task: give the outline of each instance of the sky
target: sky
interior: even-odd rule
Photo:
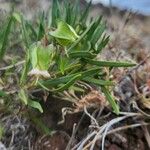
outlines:
[[[111,0],[112,1],[112,5],[115,6],[117,6],[121,8],[122,9],[127,9],[132,10],[136,12],[142,13],[148,15],[150,15],[150,0]],[[93,0],[93,3],[97,3],[100,2],[107,6],[109,5],[110,0],[97,0]]]

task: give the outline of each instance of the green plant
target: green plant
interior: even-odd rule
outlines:
[[[2,138],[4,133],[4,129],[2,125],[0,123],[0,141]]]
[[[1,27],[0,34],[0,61],[2,59],[5,54],[9,40],[9,35],[10,33],[13,20],[13,18],[11,15],[10,17],[6,17],[6,19],[4,19],[2,24],[0,24],[0,29]]]
[[[80,9],[79,0],[77,0],[74,2],[65,0],[64,4],[57,0],[53,0],[53,3],[51,11],[49,15],[41,14],[35,26],[30,22],[24,19],[22,15],[15,13],[13,15],[15,22],[19,23],[22,33],[22,37],[26,51],[25,61],[24,68],[20,80],[20,88],[19,97],[25,104],[38,109],[41,113],[43,111],[38,101],[31,98],[27,92],[31,89],[41,89],[46,90],[55,94],[61,93],[65,90],[73,90],[77,92],[80,91],[80,87],[78,83],[81,81],[95,86],[98,88],[101,88],[106,97],[113,108],[114,111],[117,115],[119,112],[119,108],[110,92],[110,87],[114,85],[113,81],[110,81],[105,73],[104,68],[106,67],[110,69],[114,67],[131,67],[135,65],[135,64],[124,62],[118,62],[104,61],[98,60],[97,56],[101,53],[102,49],[106,46],[109,40],[109,36],[104,33],[105,29],[105,24],[102,20],[102,17],[100,17],[91,21],[88,17],[91,1],[84,10]]]

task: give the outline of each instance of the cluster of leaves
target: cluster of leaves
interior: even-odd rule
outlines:
[[[107,79],[106,81],[106,75],[103,68],[108,67],[110,70],[114,67],[130,67],[134,65],[130,63],[124,62],[120,62],[102,61],[97,59],[97,57],[100,53],[102,49],[106,46],[109,40],[109,36],[104,33],[105,29],[105,24],[102,20],[102,16],[96,19],[89,19],[88,15],[91,3],[88,4],[84,10],[80,8],[79,0],[74,1],[76,2],[68,1],[60,2],[57,0],[53,0],[52,8],[49,15],[42,14],[34,27],[29,21],[24,19],[21,15],[17,13],[13,13],[12,17],[16,22],[20,24],[22,37],[25,46],[26,52],[25,64],[22,73],[20,80],[20,88],[19,97],[27,104],[38,109],[42,112],[43,111],[40,105],[37,101],[29,100],[28,92],[27,91],[32,88],[41,88],[48,91],[55,93],[61,92],[65,90],[74,89],[72,90],[76,91],[80,90],[77,83],[80,81],[96,86],[97,88],[101,88],[107,99],[113,108],[114,112],[118,114],[119,112],[119,108],[110,92],[108,87],[114,85],[114,83]],[[6,41],[7,33],[10,29],[10,24],[12,19],[10,19],[5,35],[3,40]],[[2,42],[1,55],[1,59],[4,54],[4,47],[7,43]]]

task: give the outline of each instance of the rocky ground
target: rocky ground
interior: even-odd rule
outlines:
[[[129,12],[125,11],[121,11],[115,8],[110,9],[106,8],[101,5],[96,5],[91,8],[90,16],[96,17],[102,14],[107,23],[107,32],[111,35],[111,39],[100,58],[110,60],[129,60],[137,63],[136,67],[129,69],[118,69],[112,70],[112,78],[116,81],[117,85],[114,89],[114,93],[117,98],[121,108],[121,111],[127,113],[117,116],[110,112],[110,108],[101,107],[96,109],[84,110],[78,113],[68,114],[65,118],[65,122],[61,123],[59,122],[62,118],[61,109],[71,105],[68,103],[57,99],[54,101],[50,101],[51,97],[49,97],[47,103],[42,106],[45,107],[45,113],[38,116],[41,121],[39,122],[36,118],[32,119],[34,113],[32,111],[25,115],[25,112],[18,103],[11,105],[14,111],[3,111],[7,108],[0,107],[0,123],[2,124],[5,131],[0,142],[0,150],[56,150],[88,150],[93,147],[94,150],[98,150],[104,146],[106,150],[146,150],[150,149],[150,109],[150,41],[150,17],[147,17]],[[42,9],[46,10],[49,6],[47,0],[40,1],[34,0],[31,1],[27,0],[20,3],[18,0],[16,8],[26,14],[27,18],[31,19],[38,11]],[[0,8],[8,11],[10,3],[2,0],[0,2]],[[47,135],[43,134],[49,127],[51,135]],[[47,127],[42,125],[42,129],[40,126],[42,121]],[[93,95],[93,93],[89,93],[90,99]],[[99,97],[94,92],[94,96]],[[84,148],[80,148],[82,144]],[[106,143],[103,145],[102,141]],[[1,134],[1,128],[0,130],[0,136]]]

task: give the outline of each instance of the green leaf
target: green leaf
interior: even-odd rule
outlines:
[[[113,82],[111,81],[104,80],[92,78],[93,77],[87,77],[83,79],[85,81],[89,83],[90,83],[100,86],[112,86],[113,84]]]
[[[51,61],[52,57],[52,53],[53,49],[52,45],[50,45],[46,47],[40,46],[38,47],[37,52],[37,57],[38,61],[37,64],[37,68],[41,70],[48,70],[49,67],[52,60]]]
[[[52,36],[56,38],[56,39],[59,43],[60,44],[64,46],[66,46],[75,41],[78,37],[78,36],[73,28],[65,22],[63,21],[58,20],[57,23],[57,29],[55,31],[51,31],[49,34]]]
[[[96,22],[93,21],[88,27],[76,41],[69,47],[67,51],[69,52],[73,50],[71,49],[73,49],[80,43],[90,30],[93,26],[93,24]]]
[[[114,111],[118,116],[119,112],[119,107],[116,103],[114,99],[107,88],[104,86],[101,87],[103,92],[105,95],[108,101],[112,107]]]
[[[91,4],[92,4],[92,0],[90,0],[90,1],[86,7],[80,18],[80,22],[83,22],[83,24],[86,20],[88,16]]]
[[[56,86],[60,84],[64,84],[70,80],[71,80],[71,78],[75,75],[73,74],[71,75],[69,75],[57,78],[46,80],[45,81],[43,80],[38,81],[43,85],[49,87],[51,87]]]
[[[33,108],[38,109],[42,114],[43,112],[43,110],[40,103],[36,101],[30,100],[29,98],[28,103],[28,105]]]
[[[59,91],[59,92],[62,91],[66,90],[67,89],[74,84],[75,81],[81,78],[81,74],[79,74],[71,78],[71,80],[69,81],[64,85],[52,91],[57,92]]]
[[[64,8],[62,8],[62,13],[63,11],[65,18],[64,16],[64,20],[67,21],[65,22],[72,26],[75,27],[76,24],[79,20],[80,13],[79,15],[80,12],[79,7],[80,5],[79,0],[72,1],[64,0],[63,4],[64,2]]]
[[[29,71],[31,65],[30,62],[30,57],[29,50],[27,50],[26,55],[25,62],[21,76],[20,81],[21,86],[22,85],[25,84],[26,78],[27,80],[27,75]]]
[[[44,22],[45,21],[44,18],[45,16],[43,11],[42,17],[41,15],[40,19],[38,32],[37,41],[41,40],[43,37],[45,33]]]
[[[22,22],[21,20],[22,26],[21,30],[22,28],[22,35],[23,41],[27,49],[30,47],[29,40],[29,35],[27,29],[26,22],[23,17],[21,18]]]
[[[35,26],[31,25],[33,24],[28,21],[26,21],[25,24],[26,28],[28,28],[31,32],[31,34],[34,38],[36,41],[38,38],[38,34],[36,30],[37,29],[33,27]]]
[[[94,34],[96,30],[100,25],[100,23],[102,19],[101,15],[97,20],[94,20],[94,23],[91,27],[87,34],[86,39],[88,41],[92,41],[92,38],[96,38],[94,36]]]
[[[7,93],[1,90],[0,91],[0,97],[7,97],[8,96]]]
[[[18,94],[18,95],[22,102],[26,105],[28,105],[39,110],[42,114],[43,112],[43,110],[39,102],[28,99],[28,97],[25,91],[26,90],[21,89],[19,93]]]
[[[0,140],[1,140],[4,134],[4,128],[0,123]]]
[[[14,12],[13,15],[14,19],[19,23],[21,24],[21,18],[22,18],[20,14],[16,12]]]
[[[29,50],[30,52],[30,58],[32,66],[34,69],[37,68],[40,70],[48,70],[49,67],[52,60],[53,54],[53,49],[52,45],[46,46],[45,47],[41,45],[40,41],[39,43],[36,43],[30,46]]]
[[[37,116],[34,115],[30,113],[30,117],[31,119],[34,123],[34,125],[35,123],[37,127],[41,129],[45,136],[46,135],[50,135],[52,133],[53,129],[48,128],[48,127],[42,120],[42,119]]]
[[[100,38],[103,33],[105,30],[105,23],[104,25],[103,23],[99,25],[94,32],[92,36],[91,42],[93,45],[94,46]]]
[[[100,68],[92,68],[94,69],[90,69],[90,70],[77,73],[61,77],[47,80],[43,81],[45,80],[41,80],[39,81],[42,85],[46,86],[50,86],[51,87],[56,86],[60,84],[64,84],[68,82],[75,76],[79,74],[81,74],[81,79],[85,79],[83,78],[94,75],[100,72],[101,71]]]
[[[125,62],[120,62],[106,61],[98,61],[90,59],[84,59],[84,61],[90,64],[102,67],[132,67],[136,65],[137,64]]]
[[[65,66],[63,73],[64,71],[64,73],[69,71],[73,69],[80,68],[81,66],[81,64],[77,63],[73,64],[72,64]],[[56,76],[60,76],[62,73],[62,71],[59,71],[55,73]]]
[[[106,33],[101,40],[100,39],[100,43],[98,40],[98,44],[96,54],[100,53],[103,48],[106,48],[104,47],[108,44],[110,36],[106,36]]]
[[[56,27],[56,20],[60,18],[61,13],[60,10],[59,6],[60,8],[60,6],[58,2],[58,0],[53,0],[52,4],[52,8],[51,19],[51,25],[52,27]],[[50,20],[49,23],[50,25]]]
[[[82,80],[83,79],[87,77],[92,76],[99,73],[101,70],[100,68],[94,67],[91,69],[89,69],[86,71],[81,72],[82,76]]]
[[[79,15],[80,11],[79,6],[80,8],[80,0],[76,0],[76,1],[73,8],[73,14],[71,13],[72,14],[71,18],[72,20],[71,21],[71,25],[74,26],[76,25],[76,23],[78,20]]]
[[[28,104],[28,97],[26,93],[22,88],[19,93],[18,94],[18,95],[22,102],[26,105]]]
[[[82,40],[79,44],[78,42],[78,46],[77,44],[74,48],[72,48],[71,52],[76,52],[83,51],[88,52],[92,49],[91,44],[91,42],[86,40]]]
[[[7,46],[9,41],[7,40],[9,40],[9,36],[12,24],[13,20],[13,18],[14,17],[10,16],[8,22],[8,23],[5,28],[2,37],[3,35],[2,41],[0,45],[1,46],[0,49],[0,59],[2,59],[6,51]]]
[[[36,68],[38,63],[38,59],[37,54],[38,47],[36,43],[35,43],[31,45],[29,49],[30,56],[30,60],[33,68]]]
[[[71,21],[73,14],[73,8],[71,8],[70,2],[66,1],[65,1],[65,7],[66,5],[65,10],[65,22],[71,25]]]
[[[78,92],[82,92],[82,93],[86,91],[81,87],[76,86],[78,85],[72,85],[70,90],[77,91]]]
[[[74,58],[92,58],[96,57],[96,55],[91,53],[91,52],[82,51],[78,51],[76,52],[72,52],[68,53],[69,57]]]
[[[64,56],[60,56],[59,63],[59,67],[62,74],[64,75],[65,71],[66,66],[67,68],[68,62],[68,58],[67,60]]]

